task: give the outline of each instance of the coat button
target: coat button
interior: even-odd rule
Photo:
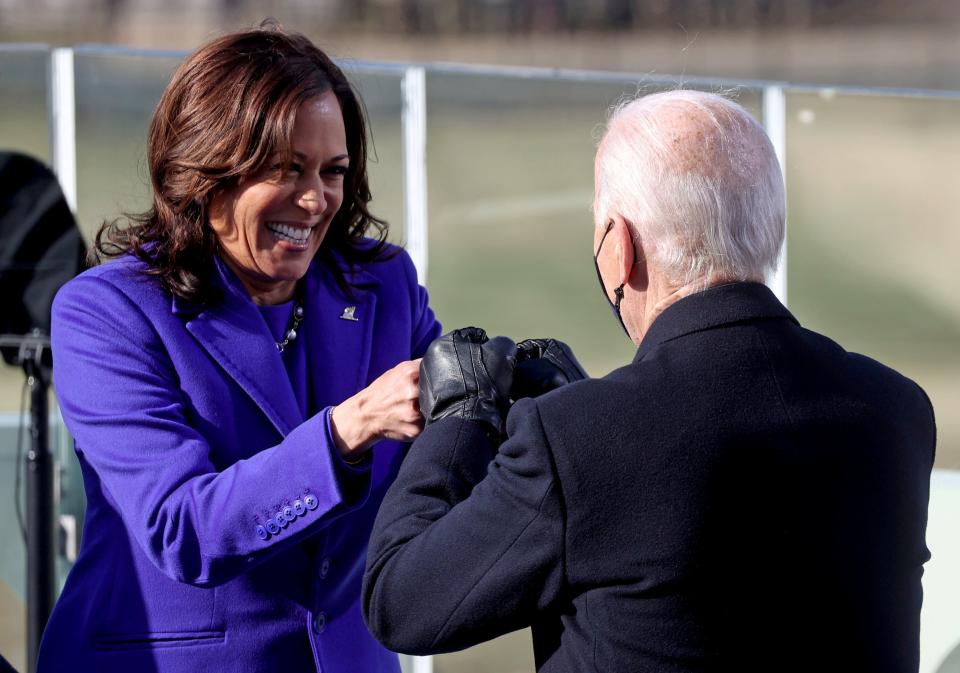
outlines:
[[[296,518],[296,514],[293,507],[288,505],[283,508],[282,512],[283,516],[288,522],[292,522]]]
[[[282,528],[289,526],[289,521],[285,517],[282,512],[277,512],[274,517],[274,521]]]
[[[318,635],[322,634],[325,629],[326,623],[326,616],[324,612],[319,612],[315,614],[312,622],[312,626],[314,633]]]
[[[322,579],[326,578],[329,573],[331,565],[331,560],[329,557],[325,557],[322,561],[320,566],[319,573],[319,577]]]
[[[267,530],[270,534],[277,534],[281,528],[277,524],[275,520],[271,518],[266,522],[265,526]]]
[[[268,539],[270,535],[266,528],[262,525],[256,525],[256,533],[260,539],[264,540]]]
[[[294,513],[298,516],[302,516],[306,513],[306,508],[302,500],[298,499],[292,503]]]
[[[307,509],[312,510],[316,509],[318,506],[318,499],[313,494],[309,494],[303,498],[303,502]]]

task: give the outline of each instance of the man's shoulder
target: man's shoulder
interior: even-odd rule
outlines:
[[[640,387],[644,387],[644,371],[651,368],[642,364],[630,364],[619,368],[602,377],[585,379],[568,384],[547,393],[535,399],[536,408],[546,424],[552,426],[571,424],[582,424],[587,418],[602,419],[604,414],[614,414],[631,400],[636,400]]]
[[[849,361],[851,368],[858,370],[876,377],[888,380],[895,385],[918,385],[914,381],[893,367],[871,356],[853,351],[845,351],[845,358]]]
[[[903,410],[907,410],[907,400],[912,400],[916,411],[922,413],[929,410],[932,421],[933,408],[928,395],[920,384],[901,372],[886,364],[864,354],[853,352],[846,352],[850,365],[850,370],[861,377],[865,384],[875,387],[883,387],[887,389],[889,398],[902,400]]]
[[[823,359],[835,374],[851,383],[874,388],[885,387],[903,392],[910,392],[926,397],[920,385],[893,367],[869,355],[849,350],[829,336],[804,327],[799,327],[799,332],[808,351]]]

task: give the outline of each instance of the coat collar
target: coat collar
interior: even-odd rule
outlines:
[[[683,298],[670,305],[655,320],[645,335],[634,358],[634,362],[638,362],[657,345],[685,335],[729,324],[750,320],[768,318],[787,319],[798,324],[796,319],[765,285],[753,282],[738,282],[710,288]]]
[[[378,278],[361,268],[352,268],[338,255],[332,253],[325,257],[317,254],[304,279],[305,340],[297,346],[308,348],[312,399],[320,407],[338,403],[363,386],[367,375],[372,337]],[[185,327],[208,353],[257,405],[283,437],[304,421],[280,354],[261,314],[238,278],[217,256],[213,281],[220,287],[222,300],[211,306],[198,306],[174,296],[172,303],[172,312],[185,318]],[[340,265],[353,289],[354,297],[347,297],[337,286],[330,264]],[[349,314],[356,320],[340,319]]]
[[[338,404],[366,386],[375,324],[377,295],[375,290],[380,283],[379,278],[359,267],[350,268],[341,258],[335,257],[328,263],[316,259],[305,279],[307,319],[311,320],[309,327],[305,332],[310,364],[310,382],[313,402],[318,408]],[[347,296],[338,286],[329,263],[337,263],[344,272],[352,290],[352,296]]]

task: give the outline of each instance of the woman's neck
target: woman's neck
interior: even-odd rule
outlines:
[[[253,301],[257,305],[270,305],[281,304],[291,300],[295,293],[297,280],[283,280],[279,281],[271,280],[263,282],[247,273],[226,255],[221,255],[221,259],[227,265],[240,281]]]
[[[282,283],[274,284],[267,288],[258,288],[241,280],[250,295],[253,302],[257,305],[275,305],[284,303],[293,299],[296,287],[296,281],[283,281]]]

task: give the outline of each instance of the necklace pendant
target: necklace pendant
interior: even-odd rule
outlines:
[[[297,330],[304,317],[304,308],[302,302],[298,301],[295,306],[291,319],[291,324],[284,334],[284,339],[279,342],[275,342],[278,352],[283,353],[286,346],[296,340],[298,336]]]

